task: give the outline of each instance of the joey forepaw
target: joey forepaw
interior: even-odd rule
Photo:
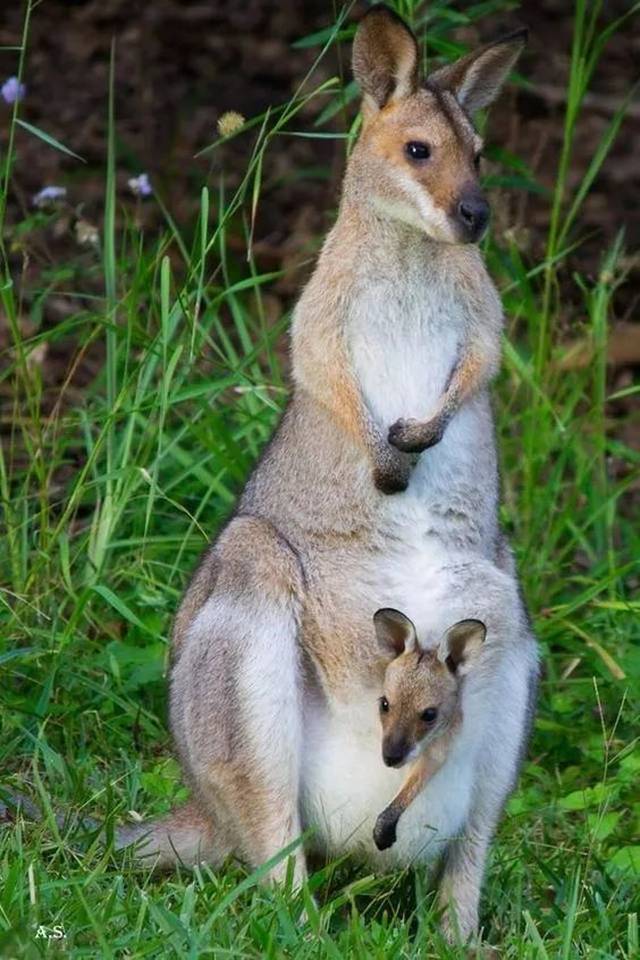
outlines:
[[[396,842],[397,836],[397,825],[399,817],[397,812],[388,806],[377,818],[373,833],[374,841],[378,850],[382,851],[388,849]]]

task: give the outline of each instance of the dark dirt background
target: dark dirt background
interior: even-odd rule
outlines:
[[[289,98],[319,51],[292,49],[292,42],[334,21],[331,0],[247,0],[243,4],[212,0],[44,0],[33,12],[24,80],[28,89],[21,116],[48,132],[88,160],[86,166],[55,151],[20,129],[17,135],[18,154],[8,217],[9,229],[31,211],[31,196],[47,183],[66,186],[70,213],[24,239],[10,235],[13,263],[22,288],[25,332],[55,324],[80,307],[72,296],[49,296],[36,322],[27,315],[53,264],[81,258],[73,229],[75,210],[99,227],[103,205],[106,144],[106,103],[111,42],[116,41],[116,103],[119,197],[150,232],[163,221],[155,202],[137,204],[126,191],[127,178],[145,170],[178,223],[194,223],[202,183],[207,179],[214,195],[222,168],[230,188],[242,171],[253,134],[244,135],[210,156],[195,160],[193,155],[216,139],[216,120],[230,108],[248,117]],[[527,0],[511,14],[480,21],[481,36],[474,29],[458,32],[457,39],[469,43],[487,39],[526,23],[532,35],[520,69],[532,87],[509,89],[493,112],[488,139],[526,159],[542,187],[552,188],[560,150],[574,6],[570,0]],[[270,270],[290,265],[308,254],[333,217],[342,168],[343,144],[339,141],[302,139],[280,136],[270,149],[255,236],[258,267]],[[640,242],[640,102],[636,100],[583,212],[578,232],[585,240],[567,266],[592,276],[598,271],[602,253],[624,224],[631,273],[616,302],[612,356],[614,385],[626,386],[640,363],[640,325],[636,326],[638,266],[633,264]],[[572,179],[580,179],[614,110],[639,76],[640,32],[631,24],[611,41],[602,61],[579,128]],[[495,230],[514,229],[526,256],[541,257],[549,219],[549,197],[532,192],[495,190],[492,195]],[[44,379],[53,395],[66,372],[74,344],[54,346],[42,360]],[[0,47],[20,43],[24,5],[5,3],[0,14]],[[275,314],[286,306],[299,287],[301,275],[295,273],[278,285],[271,307]],[[100,365],[100,351],[89,351],[75,374],[74,387],[82,389]],[[315,83],[349,67],[333,51],[318,68]],[[18,53],[0,50],[0,79],[16,73]],[[295,127],[308,129],[324,103],[318,101],[296,118]],[[0,139],[5,144],[11,109],[0,102]],[[606,17],[612,19],[628,7],[622,0],[606,0]],[[563,320],[569,332],[582,308],[577,298]],[[98,270],[84,279],[101,290]],[[8,345],[7,329],[0,331],[0,349]],[[344,119],[336,117],[335,128],[344,129]],[[366,8],[354,6],[354,19]],[[244,250],[240,231],[234,241]]]

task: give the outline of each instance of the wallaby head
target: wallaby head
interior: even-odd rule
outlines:
[[[376,6],[364,17],[358,28],[353,45],[353,71],[363,93],[363,131],[350,160],[345,187],[372,204],[378,213],[411,224],[436,241],[452,243],[477,242],[482,236],[489,220],[489,207],[478,182],[482,141],[469,118],[476,111],[491,104],[527,41],[525,29],[487,45],[432,74],[424,84],[419,81],[419,52],[416,38],[403,20],[385,6]]]
[[[436,649],[425,651],[419,647],[415,628],[411,620],[397,610],[383,608],[374,614],[374,623],[379,644],[384,654],[391,658],[386,670],[379,708],[383,732],[382,750],[384,763],[389,766],[397,767],[414,758],[432,741],[445,731],[458,711],[461,681],[474,657],[482,646],[487,630],[481,621],[471,619],[458,622],[446,631]]]

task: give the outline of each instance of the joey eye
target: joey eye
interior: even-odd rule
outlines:
[[[432,724],[437,719],[438,711],[436,707],[431,707],[424,710],[421,714],[421,718],[424,722],[428,724]]]
[[[389,710],[389,703],[386,697],[382,696],[379,700],[379,707],[380,713],[387,713]]]
[[[480,170],[481,160],[482,156],[482,152],[478,151],[475,155],[473,161],[475,170],[478,171]]]
[[[409,159],[416,161],[425,161],[429,159],[431,152],[429,145],[420,141],[410,141],[405,146],[405,152]]]

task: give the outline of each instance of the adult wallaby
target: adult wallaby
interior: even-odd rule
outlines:
[[[419,82],[417,42],[405,23],[384,7],[375,7],[361,22],[355,39],[352,65],[363,94],[363,129],[347,165],[339,214],[295,311],[292,335],[293,392],[281,423],[241,496],[236,512],[198,567],[176,616],[169,714],[177,751],[194,800],[164,821],[123,830],[122,844],[146,836],[139,851],[162,862],[220,861],[231,852],[256,867],[313,827],[311,845],[326,855],[352,849],[382,868],[445,857],[441,886],[445,926],[467,936],[475,927],[486,852],[521,757],[537,672],[536,651],[496,519],[498,486],[494,434],[487,384],[499,361],[501,306],[476,245],[488,218],[478,181],[480,141],[469,116],[494,98],[525,43],[521,33],[487,46]],[[476,616],[490,627],[481,667],[465,686],[462,729],[447,761],[404,814],[393,849],[379,853],[371,835],[376,816],[398,791],[403,774],[381,764],[376,703],[385,667],[372,626],[372,615],[381,605],[406,610],[428,645],[436,646],[448,624]],[[295,852],[295,878],[305,878],[305,850]],[[286,863],[272,872],[283,877]]]

